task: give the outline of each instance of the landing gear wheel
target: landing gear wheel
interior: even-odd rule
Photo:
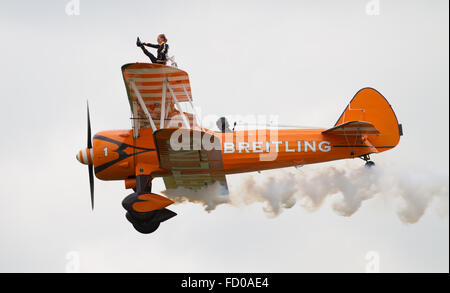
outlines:
[[[372,161],[367,161],[365,165],[366,168],[371,168],[375,166],[375,163]]]
[[[143,234],[148,234],[152,233],[157,230],[160,224],[159,222],[155,223],[137,223],[133,224],[133,227],[139,232]]]
[[[146,221],[140,220],[128,212],[127,211],[126,216],[128,220],[138,232],[145,234],[149,234],[157,230],[161,222],[157,221]]]

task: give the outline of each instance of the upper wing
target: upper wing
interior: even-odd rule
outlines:
[[[362,121],[349,121],[326,130],[321,133],[326,134],[330,134],[342,136],[377,136],[381,133],[376,129],[374,125],[368,122]]]
[[[175,117],[181,113],[174,108],[175,100],[167,86],[164,86],[164,80],[168,83],[172,89],[178,102],[192,101],[191,89],[188,75],[185,71],[172,67],[158,64],[140,63],[130,63],[122,66],[122,72],[134,121],[136,123],[135,128],[150,128],[151,124],[147,118],[145,111],[140,104],[134,89],[137,89],[145,104],[147,110],[150,114],[156,127],[160,129],[161,119],[164,119],[164,127],[167,127],[169,121],[174,122],[177,118],[181,123],[183,119]],[[193,115],[186,113],[186,117],[191,125],[194,123]],[[160,117],[162,112],[164,117]],[[163,89],[165,87],[165,96]],[[131,84],[134,83],[135,87]]]
[[[218,182],[228,191],[222,158],[222,152],[220,148],[214,148],[210,150],[205,150],[201,141],[207,140],[211,141],[212,135],[205,132],[194,130],[182,130],[189,133],[191,140],[184,147],[184,149],[174,150],[170,143],[171,135],[178,129],[164,129],[154,132],[155,141],[159,157],[160,167],[171,171],[172,176],[163,178],[167,189],[172,189],[180,186],[192,189],[199,189],[208,185]]]

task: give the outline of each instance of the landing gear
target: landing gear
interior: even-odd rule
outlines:
[[[375,166],[375,163],[374,162],[370,160],[370,156],[367,154],[360,157],[360,158],[364,160],[366,163],[365,162],[365,167],[369,169]]]
[[[165,208],[150,211],[146,212],[139,212],[133,209],[133,204],[140,201],[137,193],[132,193],[123,200],[122,205],[127,211],[126,216],[127,219],[133,226],[137,231],[144,234],[148,234],[156,231],[160,224],[160,223],[165,221],[177,215],[176,213]]]
[[[143,175],[137,177],[136,183],[136,192],[129,195],[122,201],[122,205],[125,210],[127,210],[126,217],[127,219],[133,226],[137,231],[144,234],[148,234],[152,233],[157,230],[161,223],[177,215],[176,213],[164,208],[154,210],[144,211],[140,210],[138,211],[133,208],[133,205],[136,203],[143,202],[142,196],[148,196],[151,192],[151,176],[141,176]],[[138,197],[141,196],[141,199]]]
[[[148,222],[138,219],[134,217],[129,213],[131,212],[126,212],[126,217],[128,220],[133,226],[137,231],[143,234],[149,234],[155,231],[156,231],[160,224],[160,222],[154,222],[150,221]]]
[[[368,161],[365,163],[365,167],[367,168],[371,168],[375,166],[375,163],[372,161]]]

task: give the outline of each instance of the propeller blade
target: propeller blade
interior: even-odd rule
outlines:
[[[88,127],[87,131],[88,133],[87,144],[87,148],[92,148],[91,135],[91,126],[90,121],[89,106],[87,101],[87,129]]]
[[[89,173],[90,192],[91,198],[91,203],[92,211],[94,208],[94,178],[93,169],[93,165],[88,165]]]
[[[88,165],[89,175],[90,193],[91,199],[91,203],[92,211],[94,208],[94,173],[93,166],[91,163],[90,165]],[[87,100],[87,147],[89,152],[91,148],[92,150],[91,131],[90,116],[89,109],[89,105]]]

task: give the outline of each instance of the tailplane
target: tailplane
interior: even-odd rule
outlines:
[[[366,136],[372,145],[380,152],[393,148],[399,143],[400,137],[403,134],[402,125],[398,123],[396,116],[391,106],[385,98],[376,90],[372,88],[364,88],[358,91],[339,118],[334,127],[324,131],[324,133],[349,136]]]

